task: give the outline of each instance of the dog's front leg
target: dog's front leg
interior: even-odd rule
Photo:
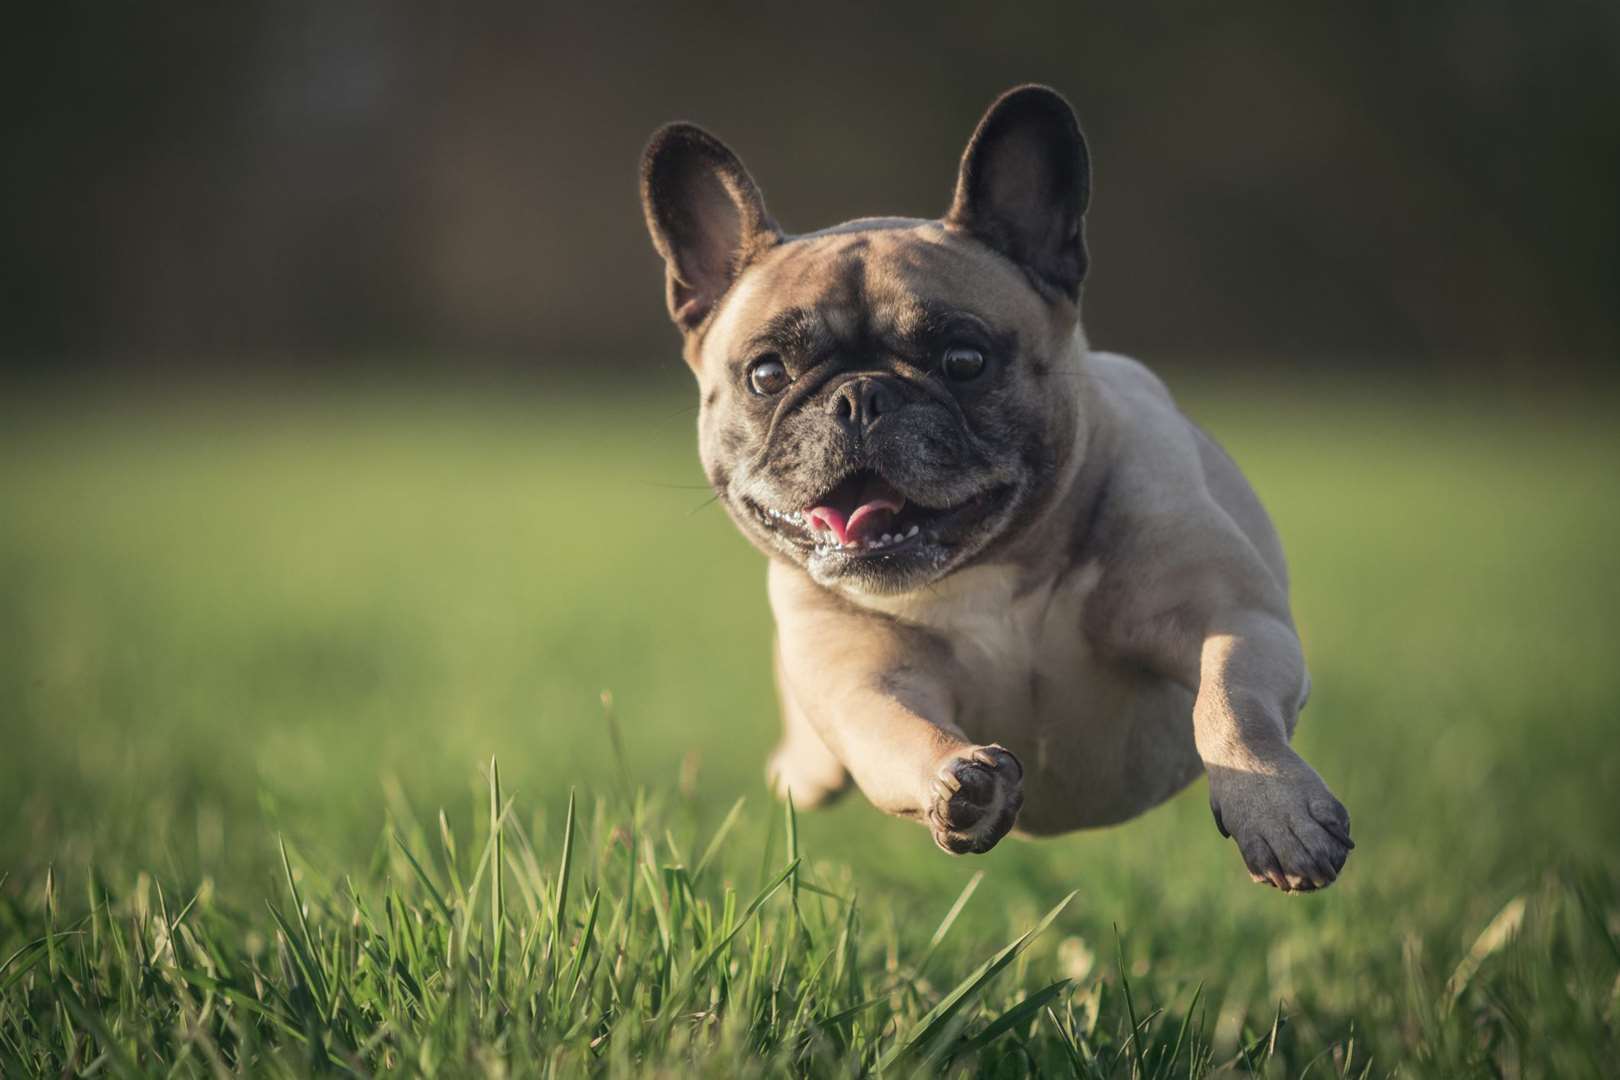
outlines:
[[[950,720],[950,703],[925,674],[894,669],[878,670],[857,663],[852,654],[824,663],[803,655],[785,663],[790,690],[823,741],[842,762],[869,801],[887,813],[923,820],[939,847],[954,854],[986,852],[1011,829],[1022,802],[1022,765],[1013,754],[998,746],[973,745]]]
[[[888,813],[925,822],[939,847],[954,854],[986,852],[1011,829],[1022,803],[1023,764],[1002,746],[972,744],[955,723],[955,708],[942,667],[949,662],[944,650],[924,635],[870,614],[853,611],[804,591],[785,599],[773,581],[772,597],[780,635],[778,657],[781,688],[792,700],[783,704],[805,718],[873,805]]]
[[[1309,891],[1334,882],[1352,847],[1348,813],[1314,769],[1290,747],[1289,740],[1308,685],[1298,638],[1288,622],[1263,610],[1220,610],[1201,622],[1202,633],[1184,639],[1180,655],[1165,657],[1180,680],[1197,688],[1193,717],[1196,746],[1208,772],[1211,805],[1219,831],[1235,840],[1253,879],[1287,891]],[[1171,645],[1180,635],[1160,639]]]

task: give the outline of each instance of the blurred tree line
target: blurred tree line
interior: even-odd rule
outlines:
[[[1482,0],[1313,6],[1261,0],[1250,4],[596,4],[446,5],[377,3],[41,4],[11,12],[0,55],[7,107],[0,287],[0,356],[38,370],[96,364],[333,365],[411,354],[422,364],[634,368],[673,362],[674,343],[636,201],[635,164],[646,135],[665,119],[696,119],[740,150],[785,228],[804,231],[867,213],[939,214],[948,200],[958,152],[984,106],[999,89],[1032,79],[1057,85],[1079,108],[1095,164],[1087,318],[1094,342],[1152,357],[1276,355],[1318,364],[1594,363],[1620,352],[1620,5],[1611,0]]]

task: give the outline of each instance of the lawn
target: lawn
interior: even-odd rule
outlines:
[[[1188,409],[1232,450],[1273,512],[1292,557],[1297,615],[1316,687],[1296,740],[1352,811],[1357,848],[1337,886],[1297,898],[1254,885],[1210,821],[1203,784],[1127,826],[951,859],[916,825],[883,818],[854,796],[830,811],[789,815],[765,793],[760,770],[776,729],[762,565],[701,487],[687,386],[246,387],[180,393],[59,387],[9,395],[0,415],[0,1075],[382,1072],[770,1075],[959,1070],[1003,1075],[1196,1075],[1221,1067],[1280,1075],[1604,1075],[1620,1060],[1620,450],[1610,390],[1577,395],[1344,379],[1272,385],[1173,379]]]

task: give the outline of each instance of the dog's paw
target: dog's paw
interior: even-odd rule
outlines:
[[[1217,828],[1236,843],[1253,880],[1289,892],[1306,892],[1326,887],[1336,879],[1355,845],[1351,838],[1349,813],[1310,766],[1296,756],[1278,771],[1265,773],[1216,768],[1210,769],[1210,801]]]
[[[767,783],[776,796],[784,801],[791,795],[795,808],[810,809],[828,804],[842,794],[848,783],[848,775],[840,762],[822,746],[784,740],[771,754],[766,767]]]
[[[972,747],[956,753],[941,766],[932,782],[926,818],[936,844],[950,854],[982,853],[990,850],[1012,827],[1023,802],[1022,784],[1023,766],[1016,756],[998,745]]]

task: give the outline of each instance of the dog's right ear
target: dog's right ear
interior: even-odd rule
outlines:
[[[699,328],[740,272],[753,260],[781,240],[781,232],[767,214],[760,190],[735,154],[715,137],[695,125],[674,122],[656,131],[643,154],[640,196],[653,244],[666,263],[666,297],[672,319],[685,334]]]

